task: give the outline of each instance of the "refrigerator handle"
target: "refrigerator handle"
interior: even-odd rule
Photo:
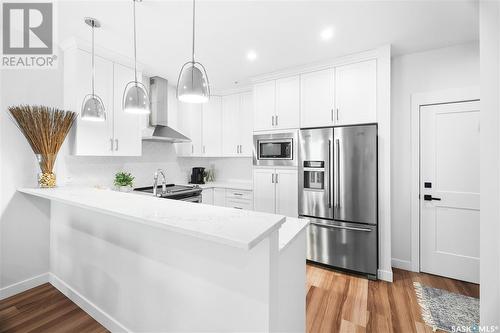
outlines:
[[[336,190],[335,197],[336,206],[340,208],[340,143],[339,139],[336,139],[336,177],[337,175],[335,190]]]
[[[332,185],[331,173],[331,169],[333,165],[331,157],[331,141],[329,138],[328,143],[328,164],[329,162],[328,169],[328,207],[331,208],[332,206],[332,188],[331,183]]]
[[[372,230],[373,229],[367,228],[351,227],[347,226],[343,226],[328,224],[319,223],[315,222],[311,222],[311,224],[320,227],[330,228],[339,229],[350,230],[354,231],[371,232]]]

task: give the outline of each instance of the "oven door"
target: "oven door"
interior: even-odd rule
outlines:
[[[297,132],[288,132],[286,133],[279,133],[254,135],[254,165],[259,166],[297,166]]]

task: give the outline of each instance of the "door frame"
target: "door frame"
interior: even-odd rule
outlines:
[[[420,272],[420,172],[420,108],[424,106],[474,101],[480,100],[480,92],[479,87],[468,87],[420,93],[411,94],[411,146],[410,150],[411,154],[411,175],[410,173],[411,189],[410,220],[411,250],[411,270],[415,272]]]

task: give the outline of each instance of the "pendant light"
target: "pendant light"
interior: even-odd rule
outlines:
[[[180,101],[190,103],[204,103],[208,101],[210,97],[210,88],[207,74],[204,66],[200,63],[195,61],[194,55],[195,51],[195,0],[193,0],[193,8],[192,15],[193,13],[192,32],[192,56],[191,61],[185,63],[182,67],[178,78],[177,89],[177,97]]]
[[[134,81],[129,82],[126,86],[124,92],[122,103],[122,107],[124,111],[128,113],[139,114],[149,114],[150,112],[149,96],[145,87],[142,83],[137,80],[136,38],[136,2],[139,2],[143,0],[133,0],[133,9],[134,47]]]
[[[87,121],[106,121],[106,114],[104,104],[101,98],[95,94],[95,89],[94,84],[95,76],[94,43],[94,29],[101,26],[99,21],[94,18],[86,17],[83,21],[92,28],[92,74],[91,85],[92,93],[85,96],[82,104],[81,115],[81,119]]]

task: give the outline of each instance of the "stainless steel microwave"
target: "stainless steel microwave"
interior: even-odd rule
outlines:
[[[297,166],[297,149],[298,151],[297,140],[298,135],[296,130],[290,132],[259,134],[254,135],[253,164],[256,166]]]

